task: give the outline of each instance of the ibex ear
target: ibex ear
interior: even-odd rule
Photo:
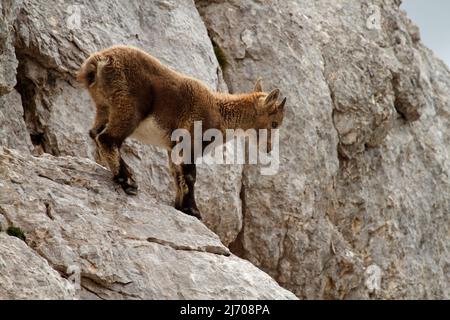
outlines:
[[[260,79],[258,79],[256,83],[254,88],[254,92],[261,92],[263,91],[262,86],[262,80]]]
[[[273,91],[269,93],[265,100],[265,105],[268,106],[272,106],[278,99],[280,94],[280,90],[278,89],[274,89]]]

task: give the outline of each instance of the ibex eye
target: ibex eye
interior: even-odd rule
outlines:
[[[274,128],[274,129],[278,127],[278,123],[276,122],[272,122],[272,128]]]

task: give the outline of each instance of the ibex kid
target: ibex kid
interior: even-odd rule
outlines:
[[[269,129],[278,128],[282,123],[286,98],[278,104],[280,92],[277,88],[268,94],[262,91],[260,80],[256,83],[254,92],[246,94],[228,94],[213,92],[202,82],[174,71],[160,63],[157,59],[139,49],[127,46],[115,46],[108,49],[94,53],[82,64],[76,79],[87,88],[96,106],[96,115],[93,127],[89,132],[90,137],[96,141],[101,156],[107,162],[116,182],[120,184],[127,194],[135,195],[138,188],[131,170],[120,155],[120,148],[125,139],[130,136],[146,143],[166,148],[169,152],[169,165],[174,178],[177,194],[174,208],[201,219],[200,213],[196,205],[194,185],[196,180],[196,166],[193,162],[177,165],[171,161],[170,151],[176,143],[171,140],[171,133],[178,128],[188,129],[193,137],[193,121],[201,121],[203,130],[215,128],[225,133],[225,129]]]

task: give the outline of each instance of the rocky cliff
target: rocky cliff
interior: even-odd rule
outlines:
[[[29,1],[7,0],[0,3],[0,225],[0,298],[179,298],[332,299],[355,298],[450,298],[450,74],[448,68],[421,44],[419,31],[399,8],[399,0],[243,1],[164,0],[140,1]],[[99,164],[87,132],[93,120],[93,106],[86,92],[73,80],[78,66],[90,53],[114,44],[131,44],[146,50],[173,68],[200,79],[219,91],[248,92],[257,78],[263,78],[267,89],[279,86],[288,97],[288,110],[280,135],[280,172],[274,176],[261,176],[258,166],[202,166],[199,170],[197,198],[204,217],[204,224],[169,207],[174,196],[164,151],[129,140],[122,150],[136,174],[141,189],[138,197],[128,197],[112,183],[109,172]]]

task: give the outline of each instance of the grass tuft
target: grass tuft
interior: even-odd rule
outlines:
[[[228,61],[226,56],[224,52],[217,44],[213,42],[213,46],[214,52],[220,67],[223,71],[228,65]]]
[[[18,238],[24,241],[26,241],[26,237],[24,233],[20,228],[11,226],[13,227],[9,227],[6,232],[9,236],[13,236]]]

